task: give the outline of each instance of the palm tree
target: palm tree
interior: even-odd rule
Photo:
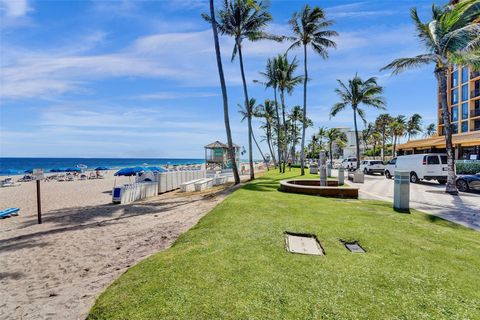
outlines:
[[[421,115],[414,113],[408,120],[406,124],[406,132],[408,136],[408,141],[413,136],[415,136],[422,132],[422,128],[421,123],[422,117]]]
[[[376,119],[375,124],[377,129],[381,135],[382,139],[382,147],[381,151],[382,161],[385,161],[385,151],[386,141],[388,134],[388,130],[390,125],[393,120],[393,118],[388,114],[380,114]]]
[[[286,141],[288,134],[287,130],[286,117],[285,92],[291,95],[294,89],[302,80],[302,76],[295,76],[294,74],[298,66],[298,62],[295,57],[291,62],[288,59],[287,54],[282,55],[278,55],[276,59],[276,71],[278,84],[278,88],[280,92],[280,98],[282,110],[283,130],[284,139],[283,144],[284,160],[287,156],[287,141]],[[285,172],[285,160],[283,163],[283,172]]]
[[[336,31],[326,30],[325,29],[333,25],[333,20],[326,20],[325,12],[318,6],[312,8],[308,5],[305,5],[300,13],[294,12],[289,24],[291,25],[294,35],[291,39],[293,42],[289,49],[297,47],[303,46],[304,60],[304,85],[303,100],[304,104],[303,109],[303,120],[301,150],[300,161],[301,159],[301,175],[305,175],[304,168],[304,148],[305,142],[307,103],[307,83],[308,79],[307,64],[307,46],[311,45],[314,51],[324,59],[328,59],[328,53],[327,49],[336,47],[336,43],[328,38],[339,35]]]
[[[248,109],[246,111],[244,106],[239,104],[237,105],[239,110],[237,111],[242,115],[241,122],[242,122],[246,119],[254,117],[259,117],[258,109],[257,109],[255,105],[257,101],[253,98],[250,99],[250,100]],[[261,155],[265,163],[266,159],[257,141],[253,132],[252,130],[251,135],[251,136],[257,148]]]
[[[394,121],[390,123],[389,128],[392,135],[393,144],[392,155],[392,156],[396,156],[396,151],[397,139],[405,135],[406,132],[408,132],[408,124],[405,119],[405,116],[401,115],[399,115],[392,120]]]
[[[298,122],[302,123],[303,118],[302,115],[303,111],[301,107],[297,105],[298,106],[294,106],[288,116],[288,119],[291,124],[291,143],[292,141],[291,153],[292,161],[295,162],[295,157],[296,145],[298,141],[299,137],[298,136],[299,131],[297,126]]]
[[[420,19],[416,8],[411,8],[411,17],[416,27],[417,36],[426,49],[425,53],[414,57],[397,59],[381,69],[392,69],[395,75],[405,70],[429,64],[435,64],[434,73],[438,83],[440,104],[442,109],[442,116],[444,124],[448,170],[446,193],[457,194],[454,158],[452,140],[452,129],[447,98],[447,84],[448,72],[454,64],[470,65],[473,69],[480,69],[480,30],[480,26],[475,21],[480,15],[480,0],[466,0],[451,6],[439,7],[432,4],[432,20],[424,24]]]
[[[369,139],[373,146],[373,156],[376,156],[376,152],[377,146],[382,140],[382,136],[381,135],[378,131],[374,131],[371,135]]]
[[[434,133],[435,135],[437,131],[436,129],[436,125],[433,123],[429,124],[425,129],[425,135],[426,137],[430,137],[434,135]]]
[[[332,128],[328,130],[327,130],[325,135],[327,142],[329,150],[330,163],[332,166],[333,162],[333,144],[335,143],[339,144],[343,144],[347,143],[347,137],[345,133],[341,131],[337,128]]]
[[[220,49],[215,16],[214,1],[210,0],[210,17],[205,14],[202,15],[206,20],[210,22],[212,27],[217,64],[218,70],[221,86],[223,101],[224,120],[228,147],[229,155],[232,165],[232,169],[234,176],[235,184],[240,184],[240,179],[236,162],[236,157],[232,139],[231,132],[229,117],[228,99],[227,92],[224,75]]]
[[[357,122],[357,114],[365,123],[365,114],[364,110],[359,108],[360,105],[370,106],[381,110],[385,109],[385,100],[381,95],[383,92],[383,88],[377,84],[376,78],[372,77],[364,81],[356,74],[353,79],[348,80],[348,86],[340,80],[337,80],[340,86],[340,88],[335,89],[336,94],[340,97],[341,101],[337,103],[331,108],[330,115],[332,117],[336,116],[339,112],[345,110],[349,104],[353,111],[354,126],[356,142],[357,169],[360,167],[360,145]]]
[[[263,118],[265,121],[263,127],[265,131],[265,138],[271,155],[274,163],[275,168],[277,165],[274,149],[272,146],[272,129],[275,124],[275,109],[273,101],[269,100],[270,99],[265,99],[264,104],[257,105],[257,109],[255,113],[259,118]]]
[[[369,139],[369,138],[374,131],[375,131],[375,127],[372,123],[368,123],[362,131],[362,140],[364,144],[364,149],[367,150]]]
[[[244,64],[242,52],[242,43],[245,38],[251,41],[257,41],[263,39],[275,39],[275,37],[267,35],[263,30],[272,19],[271,14],[267,11],[268,7],[262,2],[258,2],[254,0],[225,0],[223,8],[219,12],[219,19],[218,28],[222,35],[228,35],[234,38],[235,42],[231,59],[233,62],[238,52],[241,75],[243,86],[245,107],[248,108],[249,103],[249,99],[246,81],[245,77]],[[249,159],[250,171],[250,179],[254,179],[254,175],[252,141],[252,122],[251,115],[247,116],[248,122]]]
[[[280,129],[282,125],[279,114],[277,94],[278,86],[278,82],[277,65],[278,63],[277,58],[269,58],[266,65],[265,72],[259,72],[265,79],[264,84],[266,88],[271,87],[274,92],[274,101],[276,120],[277,146],[278,156],[279,170],[282,174],[282,166],[281,143],[281,138]],[[254,79],[254,82],[262,83],[259,81]],[[285,159],[282,160],[285,161]]]

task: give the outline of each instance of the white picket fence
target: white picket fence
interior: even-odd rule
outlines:
[[[120,187],[114,187],[112,194],[112,203],[118,203],[125,204],[129,203],[150,197],[156,196],[158,193],[158,182],[142,182],[138,183],[126,184]]]

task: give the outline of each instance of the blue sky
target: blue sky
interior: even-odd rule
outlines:
[[[211,30],[199,15],[208,11],[208,2],[195,0],[143,1],[0,0],[0,156],[63,157],[203,157],[203,145],[215,140],[225,140],[221,94],[215,60]],[[323,60],[310,51],[308,112],[316,127],[307,131],[307,139],[320,126],[353,126],[351,111],[344,112],[330,120],[327,113],[337,99],[333,91],[338,79],[346,80],[357,72],[363,77],[377,76],[384,87],[389,111],[391,115],[421,113],[425,125],[436,122],[436,85],[431,66],[393,76],[378,70],[394,58],[414,55],[422,52],[409,19],[409,8],[416,6],[426,19],[432,1],[389,0],[383,1],[289,1],[272,0],[270,9],[274,19],[268,29],[275,34],[289,34],[288,21],[292,13],[307,3],[325,8],[328,17],[336,21],[334,28],[341,34],[336,40],[339,48],[331,51],[329,60]],[[247,124],[241,123],[236,106],[243,101],[238,61],[230,62],[233,40],[221,37],[221,46],[229,96],[232,131],[235,142],[247,148]],[[272,92],[252,82],[264,68],[266,59],[284,51],[289,45],[263,41],[244,44],[244,56],[250,95],[259,102],[272,97]],[[288,106],[302,105],[302,90],[300,86],[286,101]],[[366,108],[367,118],[372,121],[379,112]],[[290,54],[302,59],[301,51]],[[255,128],[255,135],[261,136],[262,132]],[[261,122],[255,121],[254,125],[257,129]]]

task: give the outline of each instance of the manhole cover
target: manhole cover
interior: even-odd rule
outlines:
[[[367,252],[356,242],[352,242],[354,243],[346,243],[344,244],[347,249],[353,253],[363,253]]]
[[[320,256],[324,255],[323,249],[315,235],[309,234],[302,234],[292,233],[286,232],[285,235],[286,247],[288,251],[292,253],[312,255],[320,255]]]

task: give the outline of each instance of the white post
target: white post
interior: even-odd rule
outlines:
[[[320,179],[320,186],[327,186],[327,179],[326,160],[326,155],[325,151],[320,151],[319,158]]]

